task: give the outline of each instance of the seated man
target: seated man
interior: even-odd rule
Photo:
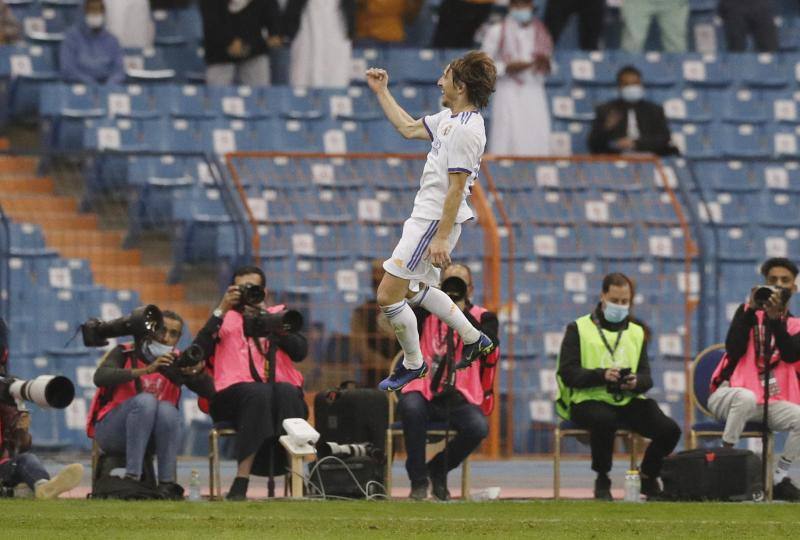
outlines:
[[[186,385],[199,395],[210,396],[213,391],[212,382],[202,363],[184,368],[178,368],[172,365],[178,354],[174,348],[182,335],[183,321],[175,312],[163,311],[164,327],[156,339],[145,339],[137,343],[117,346],[106,354],[94,375],[94,382],[98,389],[93,400],[87,423],[87,434],[96,440],[103,452],[124,454],[126,459],[126,473],[124,479],[131,482],[141,481],[146,451],[152,443],[158,462],[158,489],[165,498],[183,499],[183,489],[177,483],[176,471],[182,419],[178,409],[182,384]]]
[[[641,493],[649,498],[660,495],[661,490],[658,481],[664,457],[671,453],[680,439],[681,431],[677,424],[665,415],[654,400],[643,396],[653,385],[647,353],[647,331],[645,326],[629,315],[635,294],[633,282],[622,273],[611,273],[603,278],[600,302],[593,312],[578,319],[567,326],[559,355],[557,374],[559,393],[556,405],[557,412],[562,418],[571,419],[582,428],[590,432],[592,468],[597,474],[594,492],[595,499],[612,500],[611,483],[607,473],[611,470],[615,431],[621,426],[651,440],[641,464]]]
[[[791,294],[797,290],[796,279],[799,268],[786,258],[771,258],[762,265],[761,271],[767,285],[774,288],[772,295],[765,301],[757,296],[755,288],[748,302],[739,306],[730,325],[726,340],[726,353],[712,377],[708,408],[718,419],[726,422],[722,440],[724,446],[732,447],[737,443],[747,422],[761,422],[763,418],[764,390],[764,357],[770,357],[768,424],[769,430],[790,432],[774,472],[774,498],[793,501],[800,501],[800,491],[792,482],[788,475],[791,464],[800,454],[800,385],[797,373],[800,357],[800,319],[789,314],[788,303]],[[766,352],[758,353],[756,343],[767,343]]]
[[[645,93],[640,71],[632,66],[625,66],[618,71],[617,80],[620,97],[597,107],[588,142],[590,152],[596,154],[625,153],[651,153],[659,155],[669,155],[676,154],[677,150],[671,143],[671,134],[662,106],[644,99]]]
[[[278,441],[283,420],[289,418],[308,418],[308,409],[303,397],[303,376],[292,364],[306,358],[308,350],[306,338],[298,332],[280,332],[267,338],[255,338],[244,336],[244,319],[261,310],[265,293],[266,277],[259,267],[250,266],[237,269],[234,274],[232,284],[195,341],[199,343],[203,340],[203,348],[215,347],[211,362],[216,392],[210,402],[210,414],[215,422],[229,422],[235,424],[238,469],[232,485],[226,496],[227,500],[245,500],[251,474],[266,476],[283,472],[275,463],[277,459],[282,459],[285,453]],[[260,300],[249,305],[239,286],[254,286],[261,290]],[[284,306],[273,306],[266,309],[271,312],[283,311]],[[274,374],[274,383],[269,378]]]
[[[37,499],[51,499],[78,486],[83,476],[83,466],[78,463],[68,465],[52,478],[36,455],[29,451],[32,443],[31,435],[29,434],[30,418],[28,411],[20,408],[12,401],[0,401],[0,486],[13,487],[24,482]],[[0,318],[0,377],[7,377],[8,349],[8,331],[5,321]]]
[[[76,24],[66,31],[59,52],[59,65],[62,79],[68,82],[76,82],[90,85],[99,84],[122,84],[125,80],[125,72],[123,62],[123,52],[117,39],[105,29],[105,9],[103,0],[86,0],[84,7],[84,15]]]
[[[404,437],[407,454],[406,467],[411,484],[410,499],[421,500],[427,498],[429,478],[432,484],[432,494],[438,500],[448,500],[450,496],[447,487],[447,473],[460,465],[463,460],[476,449],[488,433],[488,423],[481,408],[484,403],[485,395],[482,379],[485,370],[494,368],[500,352],[496,349],[487,355],[479,357],[480,361],[462,366],[456,363],[461,357],[463,345],[460,336],[434,315],[420,308],[417,313],[423,357],[433,375],[428,379],[416,379],[403,388],[398,410],[403,420]],[[442,273],[442,290],[448,293],[472,324],[487,335],[497,344],[498,320],[495,314],[471,303],[470,298],[473,288],[469,267],[454,263]],[[425,464],[426,428],[428,421],[447,422],[455,434],[445,449]]]

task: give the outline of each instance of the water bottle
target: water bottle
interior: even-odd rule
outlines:
[[[201,500],[200,489],[200,476],[198,470],[192,468],[189,486],[189,494],[188,499],[191,501],[197,501]]]
[[[641,488],[641,480],[639,471],[635,469],[631,469],[626,472],[624,486],[624,500],[627,502],[641,502],[640,492]]]

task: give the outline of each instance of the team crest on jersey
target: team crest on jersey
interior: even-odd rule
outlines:
[[[450,124],[448,125],[447,125],[443,128],[441,136],[444,137],[446,137],[452,130],[454,125]]]

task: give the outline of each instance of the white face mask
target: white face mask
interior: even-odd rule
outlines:
[[[86,24],[90,29],[97,30],[104,26],[104,14],[99,14],[94,13],[92,14],[86,14],[85,19]]]
[[[622,87],[620,91],[620,95],[625,102],[634,103],[642,100],[645,93],[643,85],[629,85]]]
[[[521,25],[525,25],[531,22],[533,15],[533,10],[530,8],[514,8],[509,10],[509,15],[514,19]]]
[[[149,340],[144,344],[142,352],[148,361],[152,362],[158,358],[173,351],[173,347],[153,340]]]

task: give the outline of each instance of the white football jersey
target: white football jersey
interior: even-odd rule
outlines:
[[[449,186],[449,172],[463,172],[469,175],[455,222],[462,223],[472,218],[473,213],[466,200],[471,188],[477,177],[486,143],[484,119],[477,110],[453,115],[448,108],[436,114],[424,117],[422,121],[432,141],[420,182],[420,188],[415,198],[412,217],[433,220],[441,219],[443,206]]]

